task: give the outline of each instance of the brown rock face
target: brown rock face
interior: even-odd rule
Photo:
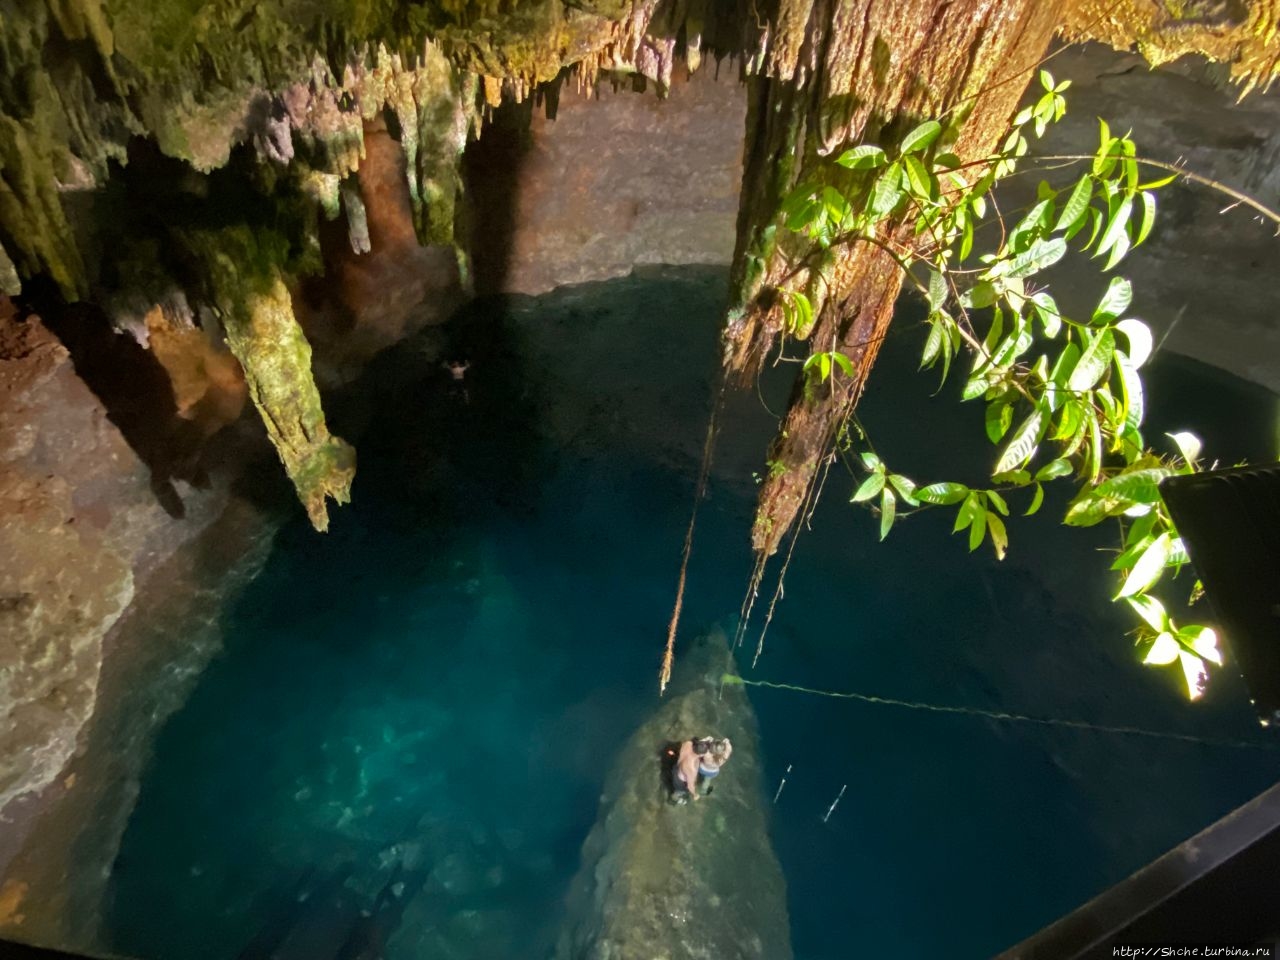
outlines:
[[[133,598],[134,583],[185,538],[202,528],[226,501],[217,493],[188,496],[183,519],[171,517],[153,491],[151,474],[73,367],[68,351],[35,316],[19,320],[8,301],[0,300],[0,808],[17,795],[49,784],[72,754],[78,733],[94,709],[102,652],[102,638]]]
[[[741,171],[746,95],[733,68],[725,67],[717,79],[715,64],[708,64],[686,80],[681,70],[673,79],[668,98],[614,89],[605,81],[580,94],[565,85],[554,121],[535,114],[527,137],[491,126],[468,152],[469,192],[476,209],[472,244],[479,291],[540,294],[557,286],[624,276],[639,264],[727,264],[732,256]]]
[[[46,413],[78,408],[82,414],[95,403],[73,372],[66,351],[38,321],[19,322],[9,315],[0,328],[0,718],[0,807],[17,794],[40,787],[54,778],[70,756],[77,733],[94,709],[103,635],[133,597],[133,577],[129,562],[103,543],[102,531],[91,522],[76,523],[75,489],[53,470],[58,461],[92,443],[108,458],[128,456],[128,448],[97,410],[96,430],[82,430],[78,439],[52,429]],[[70,439],[71,451],[59,448]]]

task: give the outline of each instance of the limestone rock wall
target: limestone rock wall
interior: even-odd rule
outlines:
[[[166,479],[160,496],[150,471],[74,368],[69,352],[37,317],[19,318],[9,301],[0,299],[0,808],[17,795],[43,787],[57,775],[75,750],[78,732],[94,710],[104,636],[132,599],[135,587],[172,549],[206,525],[225,503],[225,484],[202,491],[181,480]],[[171,495],[178,498],[182,516],[171,515]]]
[[[472,166],[471,192],[479,215],[473,245],[482,290],[538,294],[558,286],[623,276],[637,266],[661,264],[727,264],[733,255],[747,101],[734,63],[706,63],[691,77],[678,68],[665,99],[602,81],[581,90],[565,85],[554,120],[535,111],[526,137],[492,146],[483,140],[473,148],[485,161]]]

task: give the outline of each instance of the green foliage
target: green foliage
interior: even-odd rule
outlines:
[[[1152,354],[1152,333],[1143,321],[1126,315],[1134,295],[1129,280],[1115,276],[1087,320],[1064,316],[1040,275],[1070,253],[1087,254],[1108,273],[1151,234],[1157,191],[1171,179],[1142,184],[1136,145],[1100,120],[1098,148],[1079,177],[1063,191],[1041,181],[1035,203],[1013,224],[998,217],[986,196],[998,182],[1017,170],[1032,135],[1038,137],[1065,113],[1065,87],[1042,69],[1040,99],[1019,111],[998,153],[980,164],[961,165],[953,155],[931,154],[944,129],[931,119],[912,129],[896,146],[858,145],[834,160],[854,178],[845,196],[829,186],[800,185],[787,201],[787,227],[810,238],[822,252],[837,244],[867,241],[891,250],[929,307],[920,368],[939,367],[945,382],[962,350],[973,358],[961,391],[964,401],[983,400],[987,440],[999,447],[991,472],[993,485],[978,487],[945,480],[921,486],[888,468],[871,450],[861,450],[861,468],[867,472],[850,499],[878,508],[881,540],[912,509],[955,508],[954,533],[967,532],[970,552],[988,542],[1001,560],[1008,550],[1008,495],[1026,496],[1024,515],[1036,514],[1045,501],[1045,484],[1069,478],[1078,486],[1062,520],[1070,526],[1091,526],[1111,517],[1119,520],[1123,542],[1112,566],[1117,578],[1116,600],[1125,602],[1139,618],[1137,637],[1148,664],[1180,664],[1193,699],[1204,685],[1206,662],[1220,663],[1215,636],[1206,626],[1176,624],[1151,592],[1186,562],[1186,551],[1158,493],[1162,478],[1195,470],[1201,444],[1190,434],[1171,434],[1177,457],[1148,450],[1141,432],[1145,404],[1140,369]],[[824,383],[839,370],[852,377],[852,364],[839,352],[813,352],[804,365],[811,385]],[[788,332],[803,337],[813,325],[813,306],[803,292],[782,293]],[[1000,221],[996,248],[975,252],[976,227],[987,220],[989,208]],[[887,246],[888,223],[915,222],[916,244]]]

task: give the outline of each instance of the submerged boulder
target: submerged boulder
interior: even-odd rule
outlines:
[[[571,887],[566,922],[556,953],[557,960],[785,960],[792,956],[784,879],[769,839],[756,720],[742,684],[721,684],[723,674],[736,671],[724,633],[716,630],[681,657],[666,703],[628,740],[606,782],[597,823],[585,842],[580,870]],[[704,732],[731,738],[734,751],[710,794],[697,802],[675,805],[668,801],[666,747]]]

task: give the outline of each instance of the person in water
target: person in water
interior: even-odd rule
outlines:
[[[686,796],[696,801],[699,797],[699,784],[706,784],[717,776],[732,752],[732,746],[728,738],[701,737],[681,742],[672,774],[675,800],[683,803]]]
[[[465,377],[470,365],[469,361],[452,360],[441,365],[450,373],[451,392],[453,396],[461,398],[464,402],[469,403],[469,392],[466,384]]]

